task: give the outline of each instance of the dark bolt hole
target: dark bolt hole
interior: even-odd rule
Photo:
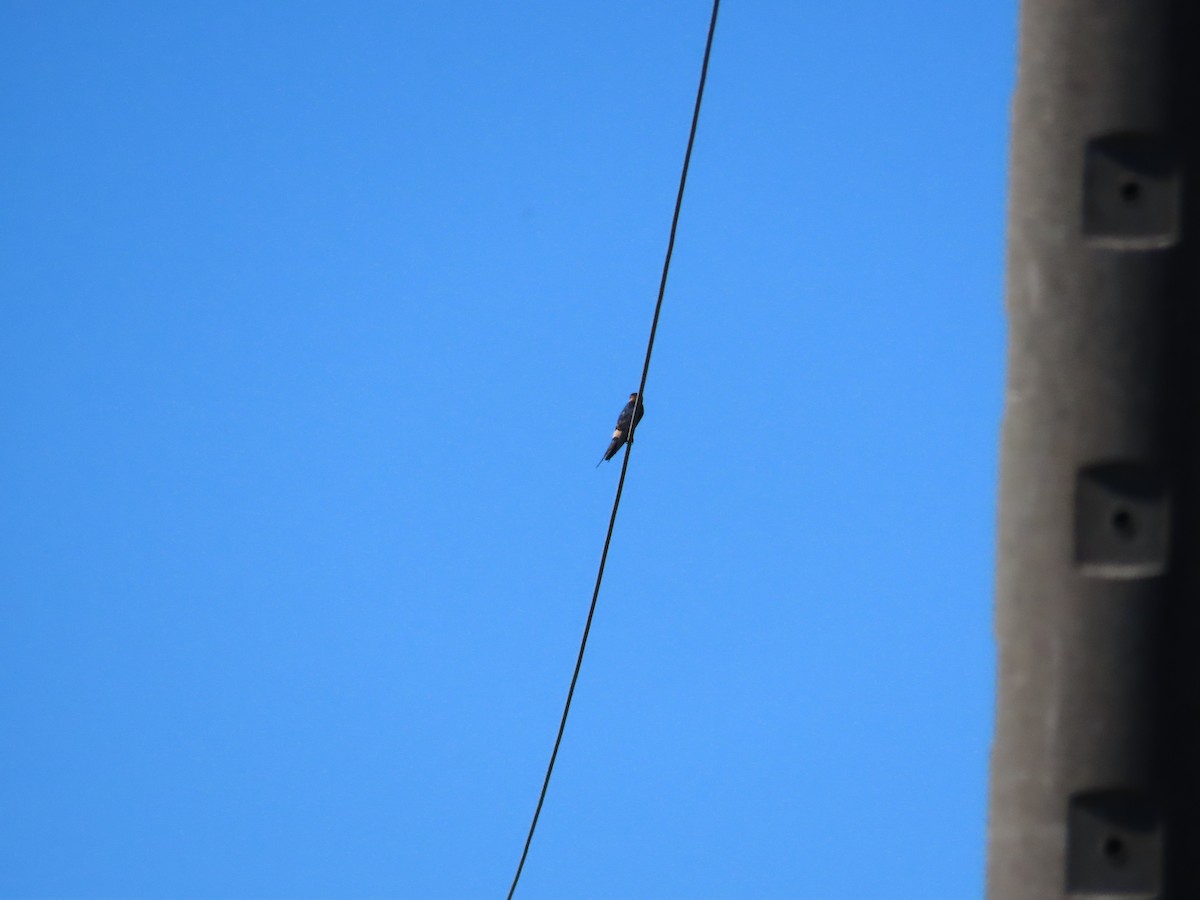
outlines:
[[[1111,519],[1111,523],[1114,530],[1120,537],[1127,540],[1133,538],[1136,533],[1136,523],[1134,517],[1130,511],[1123,508],[1119,508],[1113,512]]]
[[[1128,181],[1121,185],[1120,190],[1120,195],[1123,201],[1129,204],[1136,203],[1140,196],[1140,185],[1134,181]]]
[[[1101,845],[1101,852],[1103,856],[1107,861],[1116,866],[1122,865],[1127,861],[1128,853],[1126,845],[1120,836],[1110,835],[1104,839]]]

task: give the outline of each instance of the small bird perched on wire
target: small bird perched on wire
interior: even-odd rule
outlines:
[[[619,415],[611,441],[602,459],[597,463],[597,467],[604,461],[610,460],[626,442],[632,443],[632,434],[644,414],[644,407],[636,392],[629,394],[629,400]]]

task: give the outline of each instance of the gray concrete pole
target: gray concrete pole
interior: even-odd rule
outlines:
[[[1200,102],[1195,88],[1200,54],[1195,4],[1183,0],[1023,0],[1021,14],[1018,82],[1013,111],[1007,286],[1009,353],[1002,445],[996,623],[999,652],[998,708],[991,763],[987,887],[989,900],[1034,900],[1069,897],[1200,898],[1200,790],[1200,526],[1200,292],[1192,227],[1200,162],[1194,133]]]

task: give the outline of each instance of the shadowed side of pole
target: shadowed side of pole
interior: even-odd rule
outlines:
[[[1018,84],[1013,109],[1007,284],[1009,351],[1002,447],[996,621],[999,650],[999,690],[990,784],[987,889],[991,900],[1085,897],[1200,897],[1195,768],[1200,762],[1198,523],[1200,320],[1194,241],[1188,238],[1198,164],[1192,125],[1200,113],[1187,51],[1196,46],[1196,14],[1167,0],[1024,0],[1021,11]]]

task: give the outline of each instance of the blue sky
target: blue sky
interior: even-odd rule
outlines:
[[[6,323],[0,334],[0,592],[0,897],[234,898],[490,897],[507,891],[536,799],[581,634],[619,466],[593,468],[640,373],[707,27],[708,2],[5,3],[0,4],[0,287]],[[1004,353],[1002,298],[1005,172],[1016,13],[1014,3],[725,2],[635,451],[586,661],[519,897],[966,898],[981,892],[994,659],[991,623],[995,486]]]

